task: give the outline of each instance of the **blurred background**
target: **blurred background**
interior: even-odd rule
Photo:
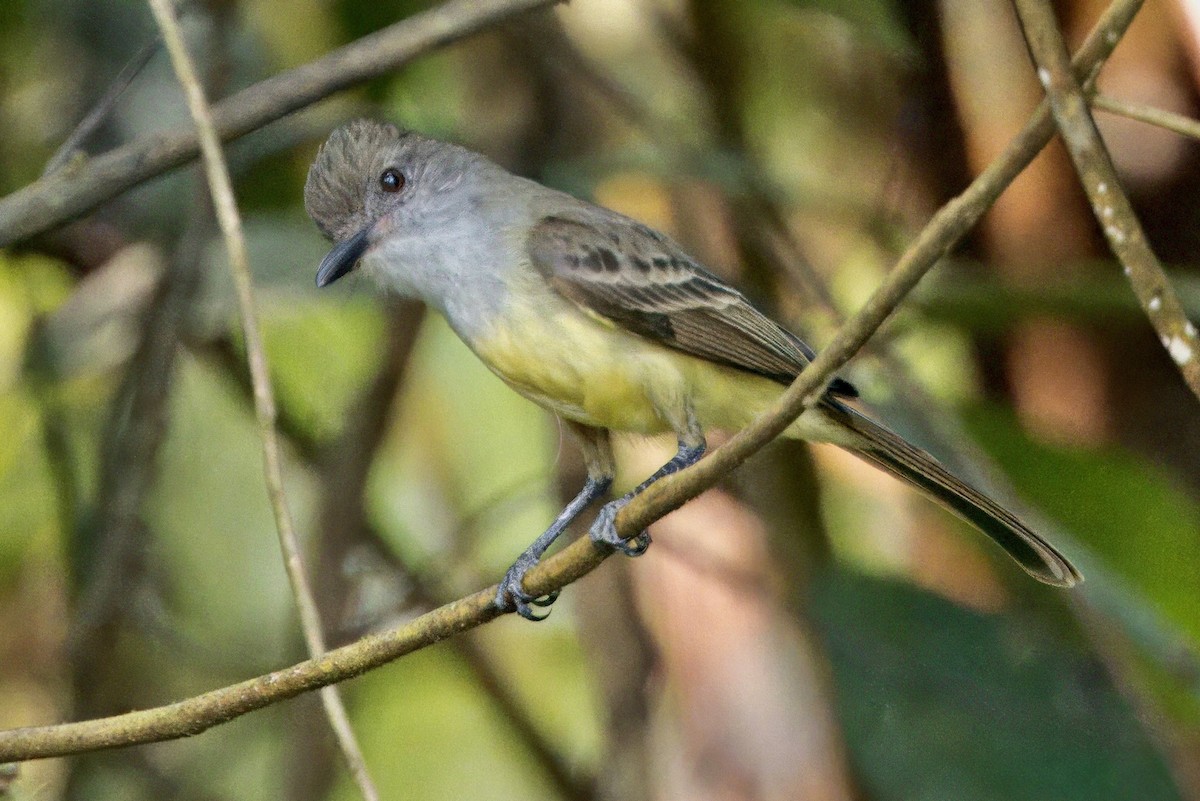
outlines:
[[[1200,799],[1200,413],[1108,253],[1062,148],[1052,144],[846,371],[877,415],[1018,507],[1078,564],[1088,581],[1070,593],[1036,584],[972,529],[884,475],[832,449],[775,443],[724,484],[653,527],[656,545],[640,560],[613,559],[565,591],[545,624],[509,617],[342,685],[372,773],[386,799]],[[583,466],[555,420],[504,387],[432,316],[413,304],[381,298],[356,275],[318,294],[312,276],[327,247],[301,207],[306,168],[329,129],[357,115],[378,116],[477,148],[511,169],[627,213],[666,232],[819,348],[874,287],[932,213],[997,156],[1041,98],[1012,10],[1003,0],[574,0],[568,7],[527,15],[277,122],[229,146],[287,445],[289,489],[331,644],[340,644],[492,583],[580,485]],[[201,174],[190,165],[118,197],[85,218],[0,253],[0,726],[48,724],[163,704],[303,659],[304,653],[267,503],[232,289]],[[139,51],[150,58],[83,149],[93,153],[190,120],[146,6],[119,0],[5,0],[0,14],[0,194],[28,185]],[[27,764],[0,774],[0,795],[20,799],[355,799],[314,696],[268,708],[188,740]],[[306,61],[431,5],[403,0],[191,0],[180,13],[214,99]],[[1200,148],[1175,134],[1103,113],[1097,117],[1142,221],[1194,318],[1200,317]],[[1099,80],[1106,94],[1196,116],[1199,33],[1184,0],[1147,3]],[[621,481],[630,486],[667,458],[673,442],[621,441]],[[1058,2],[1067,37],[1076,45],[1104,7],[1097,0]]]

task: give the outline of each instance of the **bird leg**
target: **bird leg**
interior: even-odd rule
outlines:
[[[545,552],[557,538],[590,503],[605,493],[611,485],[611,477],[595,478],[589,477],[581,490],[563,510],[549,527],[517,558],[500,583],[494,603],[499,608],[506,611],[514,610],[527,620],[542,620],[549,614],[537,614],[531,606],[544,607],[550,606],[558,596],[558,590],[541,597],[530,595],[523,588],[524,576],[540,559]]]
[[[567,427],[579,441],[589,476],[584,486],[547,529],[520,555],[508,570],[499,586],[493,605],[502,611],[515,611],[523,618],[533,621],[544,619],[550,613],[538,614],[532,607],[549,607],[558,597],[557,591],[544,596],[533,596],[524,590],[523,581],[526,574],[540,559],[553,543],[590,503],[607,492],[612,483],[615,467],[607,431],[564,421]]]
[[[702,435],[696,434],[688,438],[696,440],[691,444],[681,437],[676,455],[634,489],[620,498],[610,502],[602,507],[589,531],[591,539],[599,545],[610,547],[628,556],[640,556],[649,547],[651,540],[649,532],[645,530],[627,540],[621,537],[615,527],[615,518],[619,511],[633,499],[653,483],[664,477],[680,471],[696,463],[705,454],[706,444]]]

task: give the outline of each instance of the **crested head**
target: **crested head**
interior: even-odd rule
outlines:
[[[432,272],[460,259],[463,247],[477,242],[479,232],[494,227],[494,212],[514,204],[489,202],[515,179],[480,155],[462,147],[402,130],[393,125],[358,119],[335,130],[320,149],[307,177],[304,206],[320,230],[336,244],[318,268],[317,286],[326,286],[363,263],[368,271],[397,288],[419,271]]]
[[[306,211],[325,236],[334,241],[344,240],[365,226],[368,220],[366,214],[367,182],[374,173],[376,164],[408,134],[394,125],[365,119],[358,119],[337,128],[321,146],[308,174],[304,194]]]
[[[401,216],[401,207],[418,207],[422,217],[445,205],[447,192],[456,187],[473,164],[486,162],[480,156],[459,146],[431,139],[388,123],[359,118],[334,130],[320,149],[309,171],[305,189],[305,208],[318,227],[330,240],[344,241],[379,221],[382,216],[390,214]]]

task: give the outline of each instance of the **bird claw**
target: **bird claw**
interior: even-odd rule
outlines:
[[[520,556],[508,570],[499,585],[493,603],[496,608],[502,612],[514,611],[526,620],[537,621],[544,620],[550,612],[539,613],[534,608],[546,608],[552,605],[560,593],[556,590],[546,595],[536,596],[525,591],[523,581],[526,574],[538,561],[538,556],[543,548],[532,548]],[[646,530],[628,539],[621,538],[615,527],[616,514],[630,501],[629,496],[611,502],[603,506],[590,529],[591,540],[599,545],[631,557],[640,556],[647,550],[651,542],[650,535]]]
[[[645,530],[634,536],[627,539],[621,537],[615,527],[615,518],[620,509],[628,503],[628,499],[622,498],[606,504],[602,507],[589,531],[590,537],[594,543],[617,551],[629,557],[636,557],[645,553],[651,543],[650,533]]]
[[[500,583],[493,603],[502,612],[514,611],[526,620],[539,621],[546,619],[551,612],[539,614],[532,607],[545,608],[551,606],[558,597],[560,591],[556,590],[546,595],[535,596],[526,592],[523,587],[524,576],[537,561],[533,559],[527,560],[522,558],[517,560],[508,570]]]

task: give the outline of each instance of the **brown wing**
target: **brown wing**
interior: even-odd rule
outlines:
[[[615,214],[596,224],[558,216],[545,217],[533,229],[527,246],[534,265],[557,291],[577,304],[629,330],[680,351],[721,364],[763,376],[784,384],[790,383],[815,355],[800,339],[759,312],[742,294],[696,264],[677,245],[653,230]],[[850,384],[837,378],[830,387],[833,394],[852,397],[858,394]]]

